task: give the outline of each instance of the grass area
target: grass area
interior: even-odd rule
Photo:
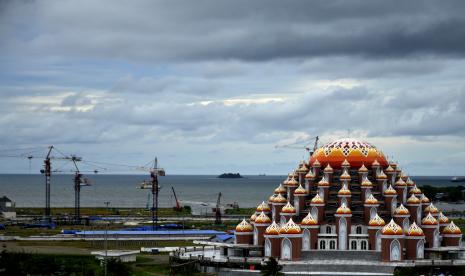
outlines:
[[[81,216],[105,216],[109,215],[122,216],[150,216],[151,212],[143,208],[118,208],[92,207],[81,207]],[[181,211],[177,211],[172,208],[159,208],[159,216],[163,217],[170,216],[191,216],[191,211],[190,207],[186,206]],[[35,208],[17,207],[16,211],[18,215],[32,215],[39,216],[43,214],[43,208]],[[57,216],[74,216],[74,208],[70,207],[61,207],[59,208],[51,208],[52,215]]]

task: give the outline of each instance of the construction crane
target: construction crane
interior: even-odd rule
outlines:
[[[221,213],[220,206],[220,200],[222,195],[221,192],[219,192],[216,205],[215,212],[215,224],[217,225],[221,225],[222,223]]]
[[[150,172],[151,181],[151,185],[149,188],[148,185],[144,185],[139,188],[143,189],[151,189],[152,195],[152,206],[151,210],[152,222],[152,230],[156,230],[156,229],[158,225],[158,196],[160,188],[158,181],[158,176],[165,176],[165,170],[162,168],[158,167],[158,162],[157,157],[155,157],[152,168],[148,169],[146,167],[142,166],[143,167],[138,167],[139,170],[145,170],[143,171],[149,170]]]
[[[90,186],[90,183],[87,178],[82,179],[82,175],[77,165],[77,162],[81,160],[74,156],[72,156],[71,159],[75,167],[74,185],[75,195],[75,221],[76,223],[80,223],[81,219],[80,212],[80,192],[81,186]]]
[[[174,187],[171,187],[173,192],[174,197],[176,206],[174,208],[175,211],[182,211],[182,208],[177,198],[177,196],[175,192]]]
[[[304,149],[309,153],[310,157],[316,150],[318,148],[319,136],[316,136],[309,139],[309,140],[313,140],[314,138],[314,142],[313,147],[311,147],[311,143],[310,141],[307,143],[303,145],[302,146],[302,141],[300,141],[292,143],[279,145],[275,145],[275,148],[281,148],[300,149]]]

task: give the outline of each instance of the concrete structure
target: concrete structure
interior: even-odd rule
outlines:
[[[127,250],[108,250],[107,252],[103,251],[92,251],[91,254],[96,256],[97,260],[103,261],[105,258],[110,259],[115,259],[120,261],[124,263],[129,262],[135,262],[136,260],[136,256],[141,252],[137,250],[131,250],[133,251]]]
[[[3,218],[8,219],[12,219],[16,218],[15,205],[15,203],[7,197],[5,196],[4,196],[0,198],[0,213]]]

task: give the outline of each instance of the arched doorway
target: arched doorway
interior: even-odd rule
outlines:
[[[271,243],[268,237],[267,239],[266,237],[265,242],[265,255],[266,257],[270,257],[271,255]]]
[[[419,240],[417,244],[417,252],[416,250],[417,254],[416,255],[417,259],[423,259],[424,257],[424,240]]]
[[[376,233],[376,242],[375,249],[376,251],[380,251],[381,249],[381,230],[378,230]]]
[[[282,243],[281,258],[285,260],[291,260],[292,256],[292,247],[291,243],[289,239],[285,238],[286,239],[283,239]]]
[[[434,234],[433,247],[436,248],[440,246],[440,240],[439,231],[437,228],[434,232]]]
[[[255,226],[254,228],[254,235],[253,239],[254,245],[258,245],[258,234],[259,236],[258,231],[258,230]]]
[[[398,240],[393,240],[390,245],[390,261],[400,261],[401,259],[401,257],[400,244]]]
[[[347,223],[345,218],[343,217],[341,217],[339,221],[339,233],[338,237],[339,243],[339,249],[342,250],[346,250],[347,248]]]
[[[310,248],[310,231],[308,229],[304,229],[303,233],[302,248],[304,250],[309,250]]]

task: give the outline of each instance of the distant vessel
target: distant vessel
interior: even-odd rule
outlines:
[[[465,182],[465,177],[452,177],[451,180],[451,182]]]
[[[219,174],[218,178],[244,178],[238,173],[224,173],[220,175]]]

